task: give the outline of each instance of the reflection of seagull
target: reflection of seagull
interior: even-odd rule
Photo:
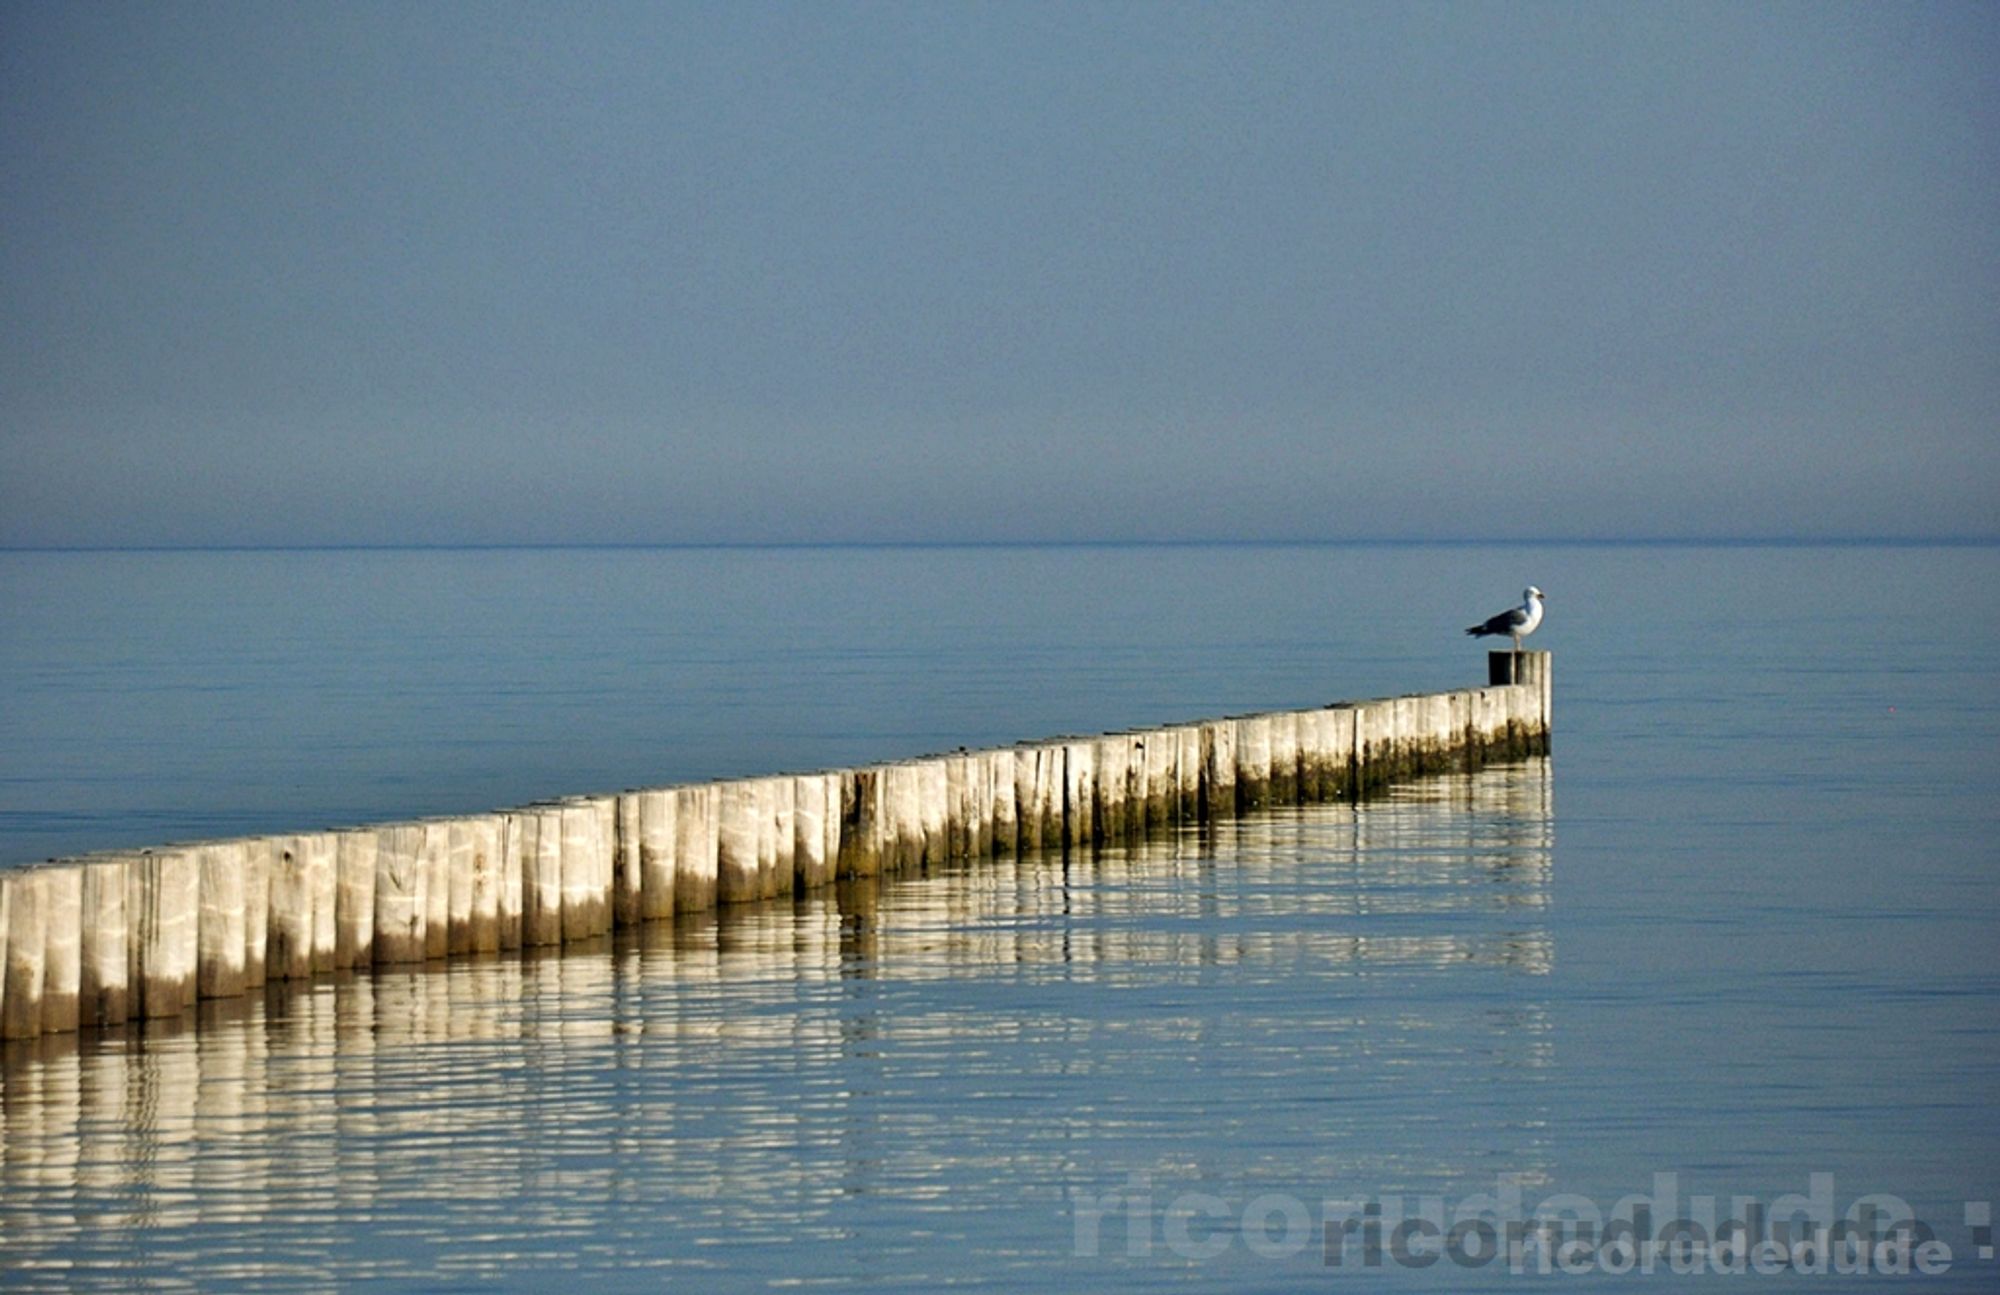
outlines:
[[[1543,616],[1543,593],[1537,588],[1531,586],[1524,591],[1522,605],[1493,616],[1481,624],[1466,629],[1467,634],[1476,637],[1491,635],[1508,635],[1512,637],[1515,652],[1519,653],[1522,638],[1532,633],[1539,625]]]

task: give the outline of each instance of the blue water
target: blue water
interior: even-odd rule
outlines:
[[[362,1278],[398,1290],[583,1281],[609,1288],[1297,1289],[1327,1284],[1490,1289],[1612,1280],[1509,1275],[1500,1264],[1328,1269],[1320,1227],[1350,1205],[1516,1192],[1532,1205],[1670,1191],[1684,1212],[1729,1196],[1896,1197],[1952,1250],[1936,1277],[1774,1277],[1802,1289],[1888,1284],[1987,1291],[1996,1274],[1973,1229],[2000,1191],[2000,964],[1992,912],[2000,816],[2000,550],[1984,547],[1337,546],[1180,548],[0,554],[0,858],[517,803],[551,793],[848,762],[988,742],[1478,682],[1484,653],[1457,631],[1535,582],[1551,596],[1539,645],[1557,654],[1554,758],[1414,785],[1379,803],[1293,810],[1119,852],[861,887],[654,928],[614,946],[343,981],[207,1008],[199,1028],[13,1047],[0,1062],[0,1284],[36,1288],[313,1289]]]

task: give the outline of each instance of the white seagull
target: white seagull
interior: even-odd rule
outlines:
[[[1511,635],[1515,653],[1520,651],[1522,639],[1536,630],[1543,618],[1543,594],[1538,588],[1531,586],[1524,590],[1522,604],[1492,617],[1480,624],[1467,628],[1466,633],[1471,636]]]

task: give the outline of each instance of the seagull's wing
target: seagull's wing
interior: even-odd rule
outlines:
[[[1466,634],[1474,636],[1499,635],[1510,635],[1527,620],[1527,613],[1522,608],[1512,608],[1507,611],[1493,616],[1481,624],[1467,629]]]

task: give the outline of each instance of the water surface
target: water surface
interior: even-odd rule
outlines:
[[[1905,1200],[1955,1251],[1931,1289],[1991,1289],[1968,1224],[2000,1186],[2000,976],[1990,912],[2000,801],[2000,553],[1987,549],[1567,547],[0,555],[8,718],[0,733],[8,859],[108,843],[504,804],[551,792],[776,769],[1478,681],[1484,657],[1457,632],[1532,581],[1547,590],[1557,684],[1555,757],[1411,786],[1382,802],[1292,810],[1097,856],[1047,856],[658,926],[612,946],[338,981],[205,1008],[198,1026],[41,1041],[0,1058],[0,1273],[24,1288],[308,1289],[368,1277],[393,1290],[583,1280],[613,1288],[1297,1289],[1329,1282],[1508,1289],[1536,1282],[1490,1266],[1329,1272],[1319,1242],[1327,1203],[1517,1191],[1611,1203],[1671,1176],[1680,1197],[1806,1193],[1821,1174],[1841,1208],[1871,1192]]]

